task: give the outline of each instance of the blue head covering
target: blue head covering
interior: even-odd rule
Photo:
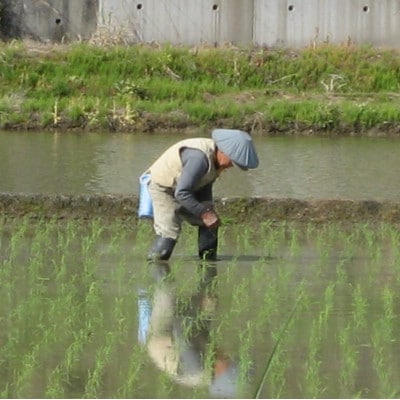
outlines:
[[[251,136],[247,133],[243,131],[231,129],[215,129],[212,133],[212,138],[215,142],[217,146],[224,154],[228,156],[235,165],[244,170],[257,168],[259,164],[259,160]]]

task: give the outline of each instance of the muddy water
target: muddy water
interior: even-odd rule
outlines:
[[[255,137],[260,160],[260,169],[244,173],[234,168],[225,172],[222,178],[215,184],[215,194],[220,197],[243,196],[264,196],[309,199],[344,198],[358,200],[368,199],[383,200],[400,200],[398,172],[400,168],[400,141],[381,138],[343,138],[339,139],[317,138],[267,138]],[[185,137],[178,135],[141,135],[88,133],[82,134],[32,133],[0,132],[0,192],[83,194],[87,193],[138,194],[137,177],[167,146]]]

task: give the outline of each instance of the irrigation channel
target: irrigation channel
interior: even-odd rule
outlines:
[[[248,197],[267,196],[274,198],[319,199],[388,200],[400,201],[398,172],[400,168],[400,141],[388,138],[318,138],[314,137],[284,138],[256,137],[255,140],[260,160],[260,168],[245,173],[235,168],[228,170],[215,186],[215,195],[221,197],[244,196]],[[177,134],[145,135],[98,133],[70,134],[19,132],[0,132],[0,192],[25,193],[102,194],[132,195],[138,193],[137,178],[166,147],[185,137]],[[200,136],[208,136],[211,132],[202,132]]]
[[[256,138],[262,169],[236,181],[235,195],[262,196],[289,196],[292,189],[298,199],[282,199],[284,214],[271,216],[265,208],[257,215],[257,201],[233,203],[237,213],[230,214],[228,199],[219,203],[223,218],[219,239],[219,261],[211,262],[197,260],[197,232],[187,224],[169,263],[147,263],[146,255],[153,238],[151,221],[138,221],[133,217],[136,176],[171,138],[150,137],[146,148],[144,137],[128,136],[39,134],[29,144],[29,134],[0,134],[2,175],[0,181],[1,202],[0,231],[0,325],[0,397],[5,398],[204,398],[216,397],[303,398],[399,398],[399,308],[400,260],[396,181],[397,143],[384,139],[295,139],[286,143],[284,139]],[[337,198],[328,194],[337,187],[350,200],[318,202],[318,198]],[[306,195],[306,190],[316,190],[320,181],[320,196]],[[222,180],[218,190],[230,198],[232,188],[222,189]],[[340,176],[341,160],[349,163]],[[75,206],[80,210],[77,214],[66,212]],[[322,218],[335,213],[338,218]],[[298,177],[284,180],[291,173]]]

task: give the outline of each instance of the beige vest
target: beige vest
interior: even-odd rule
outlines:
[[[185,148],[191,148],[201,150],[207,157],[209,164],[209,169],[194,189],[197,190],[214,181],[218,176],[215,166],[215,144],[212,139],[204,138],[193,138],[180,141],[170,147],[152,164],[148,171],[150,172],[152,181],[160,185],[167,187],[175,188],[179,177],[182,171],[182,162],[180,156],[180,151]]]

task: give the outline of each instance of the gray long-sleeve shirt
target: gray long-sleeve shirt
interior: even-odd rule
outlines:
[[[195,192],[194,187],[207,172],[209,167],[208,161],[206,156],[201,150],[190,148],[186,148],[181,151],[182,168],[182,172],[178,180],[174,195],[178,202],[188,211],[196,216],[200,216],[206,209],[206,206],[201,202],[212,201],[212,188],[213,182],[208,184]]]

